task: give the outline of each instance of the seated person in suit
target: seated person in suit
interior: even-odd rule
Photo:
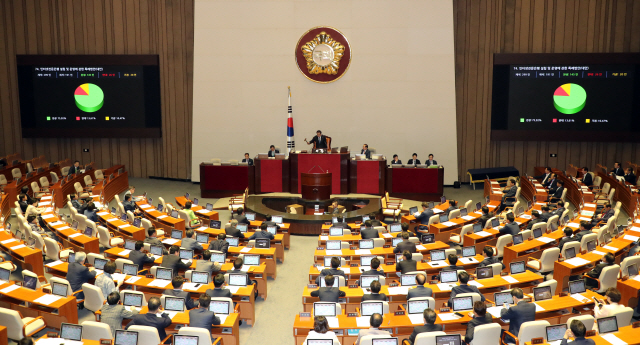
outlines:
[[[613,173],[617,176],[624,176],[624,171],[622,168],[620,163],[619,162],[615,162],[614,164],[614,168],[610,171]]]
[[[222,252],[226,254],[228,252],[229,244],[225,239],[226,238],[226,234],[225,233],[222,233],[218,234],[217,239],[213,240],[209,243],[209,250],[213,250]]]
[[[339,205],[337,200],[334,200],[331,205],[331,210],[332,208],[331,214],[336,215],[340,213]]]
[[[382,222],[377,218],[378,214],[377,212],[371,212],[369,215],[371,222],[373,227],[380,226],[382,226]]]
[[[409,230],[409,224],[405,222],[404,221],[401,225],[402,232],[401,234],[397,235],[398,236],[402,236],[402,233],[406,233],[410,234],[409,235],[409,237],[418,237],[416,234],[417,230],[418,231],[417,227],[415,232]]]
[[[250,221],[246,218],[244,210],[242,207],[238,207],[240,208],[236,209],[236,215],[233,216],[233,219],[238,221],[239,222],[237,223],[250,225]]]
[[[515,222],[515,217],[513,213],[514,212],[509,212],[506,217],[507,221],[507,222],[504,227],[503,227],[499,230],[499,234],[500,236],[505,235],[515,235],[519,233],[520,231],[519,225]]]
[[[77,210],[79,210],[81,207],[82,206],[76,194],[71,194],[70,197],[72,206]]]
[[[417,153],[413,153],[412,155],[412,159],[409,160],[407,164],[408,165],[421,165],[420,160],[417,159]]]
[[[355,345],[360,345],[360,341],[364,336],[377,335],[385,335],[390,336],[388,331],[379,329],[383,322],[383,314],[375,313],[370,316],[370,328],[366,329],[361,329],[358,334],[358,338],[355,343]]]
[[[405,250],[410,252],[412,253],[416,253],[417,251],[415,243],[409,241],[410,233],[408,232],[402,232],[401,235],[403,241],[397,244],[397,245],[393,250],[394,253],[401,253],[405,251]]]
[[[430,308],[428,308],[423,311],[424,325],[414,327],[414,329],[408,340],[405,341],[412,345],[413,345],[418,334],[428,332],[443,331],[442,325],[436,325],[435,322],[437,318],[437,314]]]
[[[436,166],[438,164],[436,160],[434,160],[434,156],[433,154],[429,154],[428,156],[428,160],[426,162],[425,160],[425,165],[430,166]]]
[[[244,155],[244,159],[242,159],[242,163],[247,163],[248,166],[253,166],[254,164],[253,159],[251,159],[249,153],[245,153]]]
[[[563,231],[564,235],[560,240],[558,244],[558,248],[559,248],[561,252],[565,244],[569,242],[576,241],[576,237],[573,236],[573,229],[569,227],[565,227]]]
[[[68,175],[76,174],[80,172],[81,168],[80,166],[80,162],[76,160],[72,166],[70,167],[68,171]]]
[[[183,210],[185,212],[186,212],[189,218],[189,226],[192,227],[197,227],[201,226],[201,222],[200,221],[191,208],[192,207],[192,203],[191,201],[187,201]]]
[[[125,196],[127,195],[131,195],[133,197],[134,192],[135,194],[135,186],[130,185],[128,188],[129,189],[125,192]]]
[[[371,265],[369,270],[365,271],[362,272],[362,275],[376,275],[385,276],[385,274],[383,270],[378,270],[380,265],[380,260],[376,257],[374,257],[371,261]]]
[[[125,195],[124,198],[123,206],[126,212],[127,211],[131,211],[134,215],[139,215],[143,213],[138,209],[137,210],[137,205],[132,201],[132,197],[129,193],[129,195]]]
[[[391,164],[395,164],[400,165],[402,164],[402,161],[398,159],[398,155],[396,154],[393,155],[393,159],[391,163]]]
[[[550,207],[546,205],[542,206],[541,207],[542,213],[540,214],[540,218],[543,222],[547,222],[552,215],[550,212]]]
[[[580,221],[580,226],[579,230],[581,230],[576,234],[575,235],[575,241],[581,242],[582,237],[588,234],[592,234],[593,232],[591,231],[592,225],[587,221],[584,220]]]
[[[332,274],[325,276],[324,275],[325,287],[321,287],[317,290],[312,291],[310,294],[311,297],[319,297],[320,301],[325,302],[334,302],[339,303],[339,298],[347,296],[346,295],[345,291],[340,290],[338,287],[333,287],[336,278]]]
[[[537,210],[533,210],[532,212],[531,210],[531,219],[526,229],[529,230],[531,230],[535,224],[543,222],[546,222],[541,218],[541,214]]]
[[[483,294],[479,291],[477,287],[472,285],[467,285],[470,277],[467,272],[459,272],[458,276],[460,284],[459,286],[454,286],[451,291],[450,296],[448,303],[449,306],[452,306],[452,299],[456,297],[457,295],[465,293],[475,293],[479,294],[482,302],[484,302],[485,298]]]
[[[466,332],[464,339],[465,343],[469,344],[473,341],[475,327],[486,324],[493,323],[491,314],[487,313],[486,306],[484,302],[480,301],[476,301],[473,305],[473,312],[470,312],[469,315],[473,319],[468,322]]]
[[[267,226],[268,225],[263,222],[260,227],[260,231],[253,232],[255,233],[249,237],[249,240],[261,239],[265,239],[274,240],[275,236],[271,233],[267,231]]]
[[[557,205],[556,203],[556,208],[552,213],[551,211],[552,216],[558,215],[556,216],[561,217],[565,210],[566,210],[565,205],[566,204],[562,201],[558,201]]]
[[[214,286],[214,290],[210,289],[206,290],[205,294],[211,297],[225,297],[232,298],[232,294],[230,290],[222,287],[225,283],[225,278],[223,274],[222,273],[218,273],[213,279]]]
[[[139,314],[133,317],[132,321],[124,328],[127,329],[132,326],[136,325],[153,327],[157,329],[160,339],[164,339],[167,337],[165,329],[171,325],[172,321],[168,314],[164,313],[164,309],[162,308],[160,298],[156,297],[151,297],[148,302],[148,312],[145,314]]]
[[[244,259],[239,257],[234,260],[233,264],[234,268],[233,270],[226,272],[229,273],[245,274],[247,278],[247,280],[246,284],[249,285],[253,285],[255,282],[250,279],[248,273],[242,270],[244,262],[243,260]],[[257,289],[255,292],[257,293]]]
[[[398,274],[404,274],[408,272],[412,272],[417,271],[417,263],[416,261],[412,259],[412,253],[408,251],[404,251],[403,254],[403,260],[399,262],[396,263],[396,271],[397,271],[401,272]]]
[[[199,308],[190,310],[189,313],[189,327],[195,327],[207,329],[210,334],[213,326],[211,325],[220,325],[221,321],[219,317],[217,317],[213,311],[209,311],[209,306],[211,301],[211,297],[206,294],[201,294],[198,300]]]
[[[457,205],[457,201],[455,200],[449,200],[449,208],[444,212],[448,215],[449,215],[451,211],[458,209]]]
[[[368,144],[363,144],[363,147],[360,154],[366,155],[364,156],[368,159],[372,158],[371,157],[371,153],[368,148]]]
[[[482,215],[479,220],[479,221],[482,225],[483,229],[485,226],[487,221],[493,217],[494,217],[494,214],[490,212],[489,207],[485,206],[481,207]]]
[[[420,273],[416,275],[416,282],[417,284],[415,288],[409,289],[407,299],[422,297],[432,297],[433,294],[432,289],[424,286],[426,282],[427,277],[424,273]]]
[[[378,230],[373,228],[372,226],[372,222],[371,220],[367,220],[366,222],[365,220],[365,228],[361,230],[361,235],[362,239],[372,239],[379,238],[379,235]]]
[[[317,130],[316,134],[310,142],[305,138],[304,141],[309,145],[315,144],[314,148],[317,149],[327,149],[328,147],[328,143],[327,138],[326,136],[322,134],[321,130]]]
[[[276,149],[274,145],[270,145],[270,147],[268,153],[268,157],[275,157],[278,152],[279,154],[279,150]]]
[[[493,248],[489,246],[485,246],[483,249],[483,256],[484,258],[477,267],[485,267],[495,263],[500,263],[500,262],[499,258],[495,257],[494,256],[494,252]],[[504,269],[506,265],[502,264],[502,268]]]
[[[147,232],[147,236],[143,242],[148,244],[153,245],[159,246],[163,248],[163,254],[167,255],[168,251],[164,246],[164,245],[157,237],[157,232],[154,226],[152,226],[148,228]]]
[[[509,179],[506,184],[506,188],[502,190],[503,194],[501,204],[495,214],[499,214],[508,206],[513,205],[516,201],[506,199],[511,199],[515,198],[517,191],[516,181],[513,179]]]
[[[429,208],[429,204],[426,202],[422,202],[421,206],[423,211],[420,213],[413,214],[416,219],[416,222],[420,224],[425,224],[425,225],[429,224],[429,219],[434,215],[434,211],[430,209]]]
[[[591,175],[590,173],[589,175],[589,170],[586,166],[582,168],[583,172],[583,178],[581,179],[583,184],[589,187],[591,187],[593,184],[593,179]]]
[[[447,269],[454,270],[463,269],[463,267],[457,265],[458,260],[458,256],[456,254],[450,253],[447,258],[449,263],[449,265],[447,268]]]
[[[548,189],[551,188],[555,187],[555,184],[557,180],[557,176],[555,173],[551,173],[550,177],[546,180],[546,183],[542,183],[543,187],[548,188]]]
[[[196,238],[196,234],[194,230],[190,229],[185,232],[186,237],[182,239],[180,247],[185,249],[192,250],[202,250],[203,248],[201,244],[197,242]]]
[[[112,336],[115,336],[116,330],[121,330],[123,319],[129,319],[138,314],[135,306],[126,307],[118,302],[120,301],[120,294],[116,291],[112,291],[107,297],[107,303],[102,306],[101,310],[101,322],[109,325],[111,330]]]
[[[559,179],[556,183],[556,187],[552,189],[551,187],[549,190],[549,201],[557,200],[561,198],[564,190],[564,181],[560,180]]]
[[[511,290],[511,295],[515,305],[505,308],[503,307],[500,311],[501,319],[510,321],[509,326],[509,333],[510,333],[517,337],[519,333],[520,328],[523,323],[531,321],[535,321],[535,317],[536,305],[524,299],[524,294],[521,288],[516,287]],[[505,342],[515,343],[515,339],[507,334],[505,337]]]
[[[71,288],[74,292],[78,291],[82,289],[82,284],[87,283],[92,279],[96,277],[97,272],[96,272],[94,267],[88,267],[84,266],[85,261],[86,257],[86,253],[82,252],[76,252],[75,262],[68,264],[68,269],[66,279],[69,283]],[[81,291],[76,297],[79,299],[84,299],[84,295]],[[84,306],[83,302],[78,305],[81,310]]]
[[[307,337],[303,342],[303,344],[307,344],[307,339],[332,339],[332,344],[336,345],[340,345],[340,342],[335,333],[336,332],[330,331],[330,330],[328,321],[325,316],[314,316],[314,324],[313,329],[308,333]]]
[[[191,261],[184,262],[180,259],[179,255],[180,247],[176,245],[172,245],[169,250],[169,254],[163,255],[161,264],[160,265],[161,267],[170,268],[173,270],[173,277],[177,276],[180,270],[189,270],[192,263]]]
[[[315,279],[316,285],[320,285],[320,279],[328,275],[337,276],[341,276],[345,278],[346,281],[346,276],[344,272],[340,269],[341,263],[341,259],[338,257],[332,257],[331,260],[331,268],[326,268],[321,271],[319,276]]]
[[[573,319],[565,334],[560,345],[565,345],[569,344],[574,345],[596,345],[595,341],[592,339],[586,339],[585,337],[587,329],[582,321]],[[574,338],[573,342],[569,342],[569,338]],[[598,325],[594,322],[594,326]]]
[[[626,182],[630,184],[635,186],[636,184],[637,179],[635,174],[634,173],[632,168],[627,168],[624,177]]]
[[[598,281],[589,278],[599,278],[604,268],[615,264],[615,256],[609,252],[604,255],[602,262],[596,265],[591,271],[587,272],[587,277],[585,282],[588,288],[593,289],[598,289],[599,285]]]
[[[384,293],[380,293],[381,288],[382,286],[380,282],[376,280],[375,280],[371,282],[370,287],[371,294],[364,294],[362,298],[362,301],[388,301],[387,297]]]
[[[163,293],[163,295],[171,296],[180,297],[185,299],[185,304],[187,309],[192,309],[198,305],[191,297],[191,293],[187,291],[183,291],[182,289],[184,282],[184,277],[177,275],[172,278],[171,283],[174,289],[166,289]]]
[[[266,224],[268,226],[276,226],[278,230],[279,228],[280,230],[280,226],[276,223],[272,221],[272,217],[270,214],[266,214],[265,217],[265,221],[262,222],[262,224]]]
[[[612,208],[611,202],[606,201],[601,212],[599,215],[594,217],[591,223],[593,225],[595,225],[601,222],[606,223],[609,219],[610,218],[615,215],[615,211]]]
[[[614,287],[609,287],[605,293],[605,297],[607,304],[596,303],[594,309],[594,318],[601,318],[611,316],[627,307],[619,303],[622,297],[620,291]],[[597,323],[594,323],[593,330],[598,331]]]
[[[233,219],[228,227],[225,226],[225,234],[230,237],[234,237],[242,239],[246,238],[245,237],[244,233],[241,232],[240,229],[237,229],[238,221],[239,220]]]
[[[333,226],[337,227],[341,227],[343,229],[352,230],[352,229],[345,220],[343,216],[339,215],[337,217],[337,224],[336,222]]]
[[[90,220],[96,223],[98,222],[97,209],[94,203],[93,202],[89,202],[87,207],[84,212],[84,216],[86,216],[88,220]]]
[[[144,246],[144,241],[136,241],[135,246],[135,250],[130,251],[128,257],[134,264],[138,265],[138,271],[144,270],[144,263],[153,263],[155,259],[153,257],[150,253],[146,253],[141,252]]]
[[[202,256],[202,260],[196,260],[196,266],[195,271],[205,271],[213,274],[220,271],[222,267],[220,263],[211,261],[211,256],[212,254],[210,250],[204,250]]]

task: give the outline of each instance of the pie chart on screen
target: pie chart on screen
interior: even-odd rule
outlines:
[[[89,83],[85,83],[77,87],[74,93],[75,100],[77,107],[81,110],[85,112],[95,112],[99,110],[103,106],[104,102],[104,94],[101,88],[94,84]]]
[[[577,84],[572,83],[568,83],[562,85],[555,90],[553,98],[555,108],[560,112],[567,115],[575,114],[583,109],[586,103],[587,94],[584,88]]]

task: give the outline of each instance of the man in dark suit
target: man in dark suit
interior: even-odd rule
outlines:
[[[196,302],[191,298],[191,292],[183,291],[182,289],[184,282],[183,277],[178,275],[173,277],[171,283],[174,289],[166,289],[163,293],[163,295],[173,296],[183,298],[185,299],[185,305],[187,309],[192,309],[197,306]]]
[[[556,216],[561,217],[565,210],[565,203],[562,201],[558,201],[556,209],[552,212],[551,211],[552,216],[558,215]]]
[[[584,324],[579,320],[572,320],[570,327],[565,333],[565,334],[560,345],[567,345],[569,338],[575,338],[570,344],[573,345],[596,345],[595,341],[592,339],[586,339],[585,337],[587,330]]]
[[[352,229],[348,224],[348,223],[344,221],[344,217],[342,216],[337,216],[337,223],[336,223],[332,225],[336,227],[340,227],[343,229],[351,230]]]
[[[428,159],[425,163],[425,165],[429,166],[433,166],[438,164],[436,160],[434,160],[434,156],[433,154],[429,154]]]
[[[275,157],[277,153],[279,153],[278,149],[277,151],[274,145],[270,145],[270,148],[268,152],[268,157]]]
[[[387,297],[384,293],[380,293],[381,288],[381,284],[379,281],[375,280],[371,282],[370,287],[371,294],[364,294],[362,298],[362,301],[388,301]]]
[[[482,224],[482,228],[484,228],[486,224],[486,222],[494,216],[493,213],[492,214],[487,206],[484,206],[481,208],[482,214],[483,215],[479,218],[479,222]]]
[[[519,233],[520,231],[519,225],[515,222],[515,217],[512,211],[507,214],[507,222],[504,227],[502,227],[499,231],[500,236],[505,235],[515,235]]]
[[[211,333],[212,325],[220,325],[221,321],[215,314],[213,311],[209,311],[209,306],[211,301],[211,297],[206,294],[201,294],[199,298],[199,308],[195,309],[189,311],[189,327],[197,327],[207,329]]]
[[[315,144],[314,148],[317,149],[327,149],[328,147],[327,138],[324,134],[323,136],[321,130],[317,130],[316,134],[310,142],[305,138],[304,141],[309,145]]]
[[[232,294],[230,290],[225,288],[224,290],[222,287],[225,282],[224,274],[220,273],[214,277],[213,281],[214,285],[214,290],[210,289],[206,290],[205,294],[211,297],[225,297],[232,298]]]
[[[564,189],[564,181],[560,180],[558,180],[554,189],[549,189],[549,201],[559,201],[562,196]]]
[[[239,238],[244,240],[245,236],[240,230],[241,229],[237,229],[237,226],[239,222],[235,219],[232,219],[230,223],[229,227],[225,227],[225,234],[230,237],[234,237]]]
[[[570,227],[566,227],[563,231],[564,235],[560,240],[558,244],[558,248],[559,248],[561,252],[565,244],[569,242],[576,241],[576,237],[573,236],[573,231]]]
[[[244,271],[242,269],[244,263],[242,258],[239,257],[234,260],[233,264],[234,268],[233,270],[227,272],[227,273],[242,274],[246,275],[246,281],[247,285],[253,285],[254,283],[249,277],[249,275]],[[257,289],[256,292],[257,294]]]
[[[278,224],[272,221],[272,217],[270,214],[266,214],[265,217],[265,221],[263,221],[261,225],[264,224],[265,224],[268,226],[276,226],[278,230],[280,227]]]
[[[479,263],[478,267],[485,267],[495,263],[500,263],[500,262],[499,258],[495,257],[494,258],[494,253],[493,248],[489,246],[485,246],[483,249],[483,254],[484,260]],[[506,265],[502,264],[502,268],[504,269]]]
[[[417,165],[422,164],[419,162],[421,161],[417,159],[417,153],[413,153],[412,157],[413,158],[408,161],[407,165]]]
[[[77,210],[81,208],[81,204],[78,199],[76,194],[71,194],[70,197],[72,206]]]
[[[477,287],[472,285],[467,285],[470,277],[467,272],[459,272],[458,277],[460,284],[459,286],[454,286],[451,291],[450,296],[448,303],[449,306],[453,306],[452,301],[457,295],[465,293],[478,293],[480,296],[482,302],[484,302],[485,298],[483,294],[479,291]]]
[[[376,257],[375,257],[371,260],[371,264],[370,269],[362,272],[362,275],[374,275],[385,276],[385,275],[384,271],[378,270],[380,265],[380,260]]]
[[[423,311],[424,325],[415,327],[412,333],[407,341],[410,345],[413,345],[418,334],[428,332],[443,331],[442,325],[436,325],[435,322],[437,318],[437,315],[432,309],[428,308]]]
[[[550,212],[550,207],[546,205],[542,206],[541,207],[542,213],[540,214],[540,218],[543,222],[547,222],[552,215]]]
[[[312,291],[310,294],[311,297],[319,297],[321,302],[334,302],[338,303],[340,298],[346,296],[346,293],[337,287],[333,287],[336,278],[332,275],[328,275],[324,277],[326,287],[321,287],[317,290]]]
[[[378,230],[373,228],[372,226],[372,222],[371,220],[367,220],[366,222],[365,220],[365,228],[361,231],[361,235],[362,239],[372,239],[379,238],[379,235]]]
[[[591,227],[592,229],[592,224],[587,221],[582,220],[584,221],[580,221],[580,226],[579,230],[581,230],[576,234],[575,235],[575,240],[579,242],[581,242],[582,237],[588,234],[592,234]]]
[[[233,216],[233,219],[238,221],[239,222],[237,223],[250,225],[250,221],[246,218],[244,210],[242,207],[238,207],[240,208],[236,209],[236,215]]]
[[[521,288],[516,287],[511,290],[511,293],[515,306],[504,308],[500,310],[501,319],[510,321],[509,326],[509,332],[515,336],[518,336],[520,328],[523,323],[535,320],[535,312],[536,308],[534,304],[524,300],[524,295]],[[505,338],[505,342],[510,342],[515,343],[515,339],[508,335]]]
[[[591,175],[591,174],[588,173],[589,171],[587,167],[583,167],[583,174],[582,183],[587,186],[592,186],[593,184],[593,179]]]
[[[627,168],[627,171],[625,175],[624,176],[626,182],[634,186],[636,185],[637,179],[635,174],[634,173],[632,168]]]
[[[377,212],[372,212],[369,214],[370,220],[372,225],[370,226],[374,227],[378,226],[382,226],[382,222],[376,218],[378,216]]]
[[[73,292],[77,291],[82,289],[82,284],[86,283],[95,277],[97,273],[93,267],[89,268],[85,267],[84,265],[86,257],[86,253],[82,252],[77,252],[75,256],[75,261],[69,264],[66,279],[69,283]],[[79,299],[84,299],[84,294],[82,292],[75,296]],[[83,303],[80,303],[78,308],[83,309]]]
[[[393,159],[391,163],[392,164],[402,165],[402,161],[398,159],[398,155],[396,154],[394,154],[393,157]]]
[[[486,324],[492,323],[492,318],[491,314],[488,314],[486,308],[485,303],[480,301],[475,301],[473,307],[473,312],[469,313],[472,318],[468,323],[465,336],[464,337],[465,343],[470,344],[473,339],[474,335],[474,331],[475,327]]]
[[[170,268],[173,270],[173,275],[174,277],[178,275],[180,269],[189,270],[192,262],[190,260],[186,263],[182,262],[179,256],[179,252],[180,248],[176,245],[172,245],[169,250],[169,254],[163,255],[161,264],[160,265],[161,267]]]
[[[613,173],[618,176],[624,176],[624,171],[621,166],[619,162],[615,162],[614,164],[614,168],[610,171]]]
[[[341,276],[345,278],[346,280],[346,276],[344,272],[340,269],[341,263],[341,259],[338,257],[332,257],[331,260],[331,268],[326,268],[321,271],[319,276],[317,277],[315,281],[317,285],[320,285],[320,279],[321,279],[326,276],[330,275],[335,276]]]
[[[399,262],[396,263],[396,271],[398,271],[402,274],[404,274],[408,272],[412,272],[417,271],[417,263],[416,261],[412,259],[412,253],[408,251],[404,251],[403,254],[403,260]]]
[[[589,278],[599,278],[601,273],[604,268],[615,264],[615,256],[609,252],[604,255],[602,262],[596,265],[591,271],[587,272],[587,277],[585,282],[588,288],[594,289],[598,287],[599,283],[595,280]]]
[[[132,261],[134,264],[138,265],[138,271],[144,270],[144,263],[153,263],[154,261],[153,255],[152,257],[150,253],[145,254],[140,251],[144,246],[144,241],[136,241],[135,246],[135,250],[130,251],[129,254],[128,259]]]
[[[452,253],[447,256],[449,266],[446,268],[443,269],[450,270],[454,270],[463,269],[463,267],[457,265],[458,259],[457,255]]]
[[[76,160],[73,165],[69,168],[68,173],[69,175],[76,174],[80,172],[80,162]]]
[[[262,223],[260,227],[260,231],[253,232],[255,233],[249,237],[249,240],[260,239],[265,239],[274,240],[275,236],[271,233],[267,231],[267,224],[263,223]]]
[[[432,289],[424,286],[427,278],[425,274],[420,273],[416,275],[416,282],[417,284],[415,288],[409,289],[407,299],[422,297],[431,297],[433,294]]]
[[[399,243],[398,243],[396,247],[393,250],[394,253],[401,253],[405,251],[405,250],[410,252],[412,253],[416,253],[417,251],[415,243],[409,241],[410,234],[408,232],[404,232],[401,234],[403,241]]]
[[[458,209],[457,205],[457,201],[455,200],[449,200],[449,206],[446,210],[445,212],[448,216],[449,215],[451,211]]]
[[[544,186],[548,181],[551,176],[552,171],[550,167],[546,167],[543,175],[535,176],[533,177],[536,179],[541,180],[541,184]]]
[[[251,159],[249,153],[245,153],[244,155],[244,159],[242,161],[243,163],[247,163],[249,167],[254,165],[253,159]]]
[[[410,231],[409,228],[409,224],[405,222],[404,221],[401,225],[402,232],[401,234],[397,235],[398,236],[402,236],[402,233],[407,233],[408,233],[409,237],[421,237],[416,234],[417,233],[419,232],[417,231],[422,229],[418,227],[415,228],[415,231]],[[429,230],[427,229],[426,229],[427,231]]]
[[[160,298],[156,297],[151,297],[148,302],[148,313],[144,314],[139,314],[133,317],[132,321],[126,326],[126,330],[133,325],[148,326],[156,328],[160,339],[166,338],[166,328],[171,325],[172,321],[168,314],[163,312],[164,310],[161,305]]]
[[[209,245],[208,249],[211,250],[220,251],[226,254],[228,250],[229,246],[229,244],[225,239],[227,234],[223,233],[219,233],[217,238],[216,240],[212,240]]]
[[[509,179],[507,182],[506,188],[502,191],[503,193],[501,204],[496,212],[496,214],[500,214],[507,206],[510,206],[514,204],[517,200],[513,201],[514,200],[507,200],[507,198],[513,199],[516,195],[517,191],[516,181],[513,179]]]
[[[547,185],[544,184],[542,185],[548,189],[555,189],[558,180],[557,178],[557,174],[553,173],[552,173],[550,178],[547,181]]]
[[[612,207],[611,203],[607,201],[604,205],[602,210],[600,214],[596,216],[592,219],[591,224],[594,226],[600,222],[605,223],[612,217],[615,215],[615,211],[612,208]]]
[[[368,159],[372,158],[371,157],[371,153],[368,148],[368,144],[363,144],[363,147],[360,154],[366,155],[364,156]]]
[[[423,224],[427,225],[429,223],[429,219],[434,215],[434,211],[428,208],[429,204],[426,202],[422,202],[421,206],[423,210],[422,212],[418,214],[414,214],[417,223],[419,224]]]
[[[535,210],[534,209],[531,213],[531,217],[532,217],[526,229],[529,230],[531,230],[535,224],[542,222],[544,222],[544,220],[542,219],[540,214],[539,211]]]
[[[195,232],[193,229],[190,229],[185,232],[186,237],[182,239],[180,247],[185,249],[194,250],[201,250],[203,249],[202,244],[198,243],[196,239]]]
[[[143,242],[152,245],[159,246],[164,249],[163,250],[163,254],[167,254],[168,252],[164,245],[157,237],[157,232],[155,228],[156,227],[150,226],[147,231],[147,235],[148,235]]]

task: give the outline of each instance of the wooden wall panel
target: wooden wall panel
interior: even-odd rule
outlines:
[[[500,166],[514,166],[524,173],[533,173],[533,167],[547,165],[563,169],[571,164],[594,168],[598,163],[610,166],[616,161],[640,163],[640,143],[608,143],[598,142],[597,138],[583,142],[563,142],[561,137],[557,142],[529,141],[490,141],[493,53],[521,53],[640,52],[640,1],[626,0],[454,0],[456,86],[458,137],[458,168],[461,181],[469,182],[467,169]],[[549,158],[550,153],[558,153],[556,158]]]
[[[12,1],[0,1],[0,81],[0,156],[17,152],[27,159],[44,154],[49,161],[59,161],[66,158],[77,159],[84,163],[95,161],[99,167],[109,167],[115,164],[126,164],[130,176],[140,177],[155,176],[184,179],[189,179],[191,175],[192,91],[193,65],[193,0],[108,0],[96,1],[74,0],[18,0]],[[163,137],[159,139],[136,138],[124,139],[77,139],[71,138],[49,139],[22,139],[20,133],[20,123],[15,56],[19,54],[158,54],[160,59]],[[90,153],[83,153],[82,148],[90,148]]]

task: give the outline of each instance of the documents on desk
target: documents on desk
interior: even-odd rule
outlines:
[[[513,277],[509,275],[505,276],[502,276],[503,279],[509,283],[518,283],[519,281]]]
[[[627,345],[627,343],[618,338],[615,334],[611,333],[609,334],[601,335],[601,337],[613,345]]]
[[[475,219],[475,217],[467,215],[468,216],[462,216],[461,218],[465,220],[466,221],[470,221]]]
[[[82,341],[77,341],[69,340],[61,338],[42,338],[38,340],[37,339],[36,345],[82,345],[85,343]]]
[[[46,264],[44,265],[48,267],[53,267],[55,266],[64,263],[60,260],[56,260],[58,261],[54,261]]]
[[[640,237],[636,236],[629,235],[625,235],[623,238],[624,240],[628,240],[636,242],[637,241],[640,239]]]
[[[357,327],[362,328],[366,328],[370,327],[370,316],[363,316],[359,317],[356,317],[356,321]],[[420,315],[422,315],[421,313]]]
[[[320,236],[320,240],[325,241],[329,240],[329,236]]]
[[[408,316],[412,324],[418,324],[422,325],[424,322],[424,318],[423,313],[416,313],[414,314],[409,314]]]
[[[594,250],[595,251],[590,252],[593,254],[596,254],[602,256],[603,256],[607,253],[603,252]]]
[[[5,294],[15,290],[21,287],[17,285],[12,285],[10,286],[5,288],[1,290],[0,289],[0,293],[5,293]]]
[[[492,234],[485,231],[478,231],[480,232],[476,232],[475,235],[482,237],[486,237],[491,235]]]
[[[101,211],[103,212],[98,212],[97,215],[102,216],[109,214],[109,212],[107,211]]]
[[[450,221],[449,221],[442,223],[442,224],[448,227],[450,227],[458,225],[457,223]]]
[[[13,251],[15,251],[22,248],[26,247],[26,245],[24,244],[20,244],[20,245],[9,248]]]
[[[134,276],[136,277],[132,277],[130,278],[125,282],[131,284],[136,282],[138,280],[142,278],[140,277]]]
[[[450,291],[454,285],[446,283],[438,283],[437,285],[440,290],[443,291]]]
[[[479,288],[482,288],[484,285],[480,283],[476,280],[472,280],[474,281],[468,281],[468,285],[475,286]]]
[[[139,206],[141,207],[139,208],[146,209],[152,207],[151,205],[147,204],[143,204]]]
[[[383,233],[382,236],[385,238],[392,238],[393,236],[391,234],[387,233]]]
[[[41,218],[43,219],[47,219],[54,218],[54,215],[52,214],[48,214],[46,215],[42,215]]]
[[[161,288],[165,288],[167,285],[171,283],[171,281],[162,279],[154,279],[154,280],[147,284],[147,286],[156,286]]]
[[[339,328],[339,319],[336,317],[326,317],[327,320],[330,328]]]
[[[606,245],[601,248],[604,248],[614,251],[614,252],[619,250],[618,248],[607,245]]]
[[[441,313],[437,316],[443,321],[450,321],[459,319],[462,318],[458,316],[454,313]]]
[[[62,298],[63,297],[56,295],[46,294],[42,296],[33,301],[35,303],[41,304],[44,305],[49,305],[54,302]]]
[[[167,215],[160,215],[162,216],[158,216],[157,219],[162,219],[168,217]]]
[[[342,255],[342,251],[341,249],[339,250],[326,250],[326,255],[335,255],[339,256]]]
[[[569,296],[571,297],[582,303],[585,303],[590,301],[590,299],[580,294],[573,294]]]
[[[426,250],[426,248],[422,245],[417,245],[416,248],[418,250]]]
[[[584,207],[596,207],[597,205],[593,203],[586,203],[585,202]]]
[[[545,243],[549,243],[554,241],[554,239],[552,238],[544,237],[540,237],[538,238],[537,239],[537,240]]]
[[[446,266],[447,264],[447,262],[445,261],[432,261],[427,263],[432,267],[439,267]]]
[[[531,215],[525,214],[523,214],[517,217],[525,219],[531,219]]]
[[[501,309],[503,309],[503,307],[501,306],[493,306],[495,307],[491,307],[487,308],[487,312],[489,312],[492,316],[496,318],[500,318],[501,316]]]
[[[128,254],[132,251],[130,250],[126,249],[122,251],[117,255],[125,256],[130,255]]]
[[[250,252],[252,248],[248,247],[245,247],[239,251],[242,253],[246,253]]]
[[[119,225],[118,228],[122,229],[132,226],[129,224],[122,224],[124,225]]]
[[[398,287],[388,287],[389,296],[390,295],[408,295],[409,287],[407,286],[404,287],[400,286]]]
[[[371,254],[371,250],[369,249],[357,249],[359,250],[355,250],[355,254],[358,255],[369,255]]]
[[[67,236],[70,238],[72,238],[83,235],[80,233],[75,233],[74,234]]]
[[[539,304],[533,303],[536,307],[536,312],[546,311],[545,310],[545,309],[538,305]]]
[[[5,240],[0,242],[2,244],[7,244],[18,240],[12,238],[12,239]]]
[[[236,294],[240,287],[241,286],[226,286],[226,290],[227,288],[232,294]]]
[[[634,226],[633,226],[629,229],[635,231],[640,231],[640,227]]]
[[[594,214],[594,212],[593,211],[589,211],[583,210],[580,214],[588,217],[592,217]]]
[[[579,228],[580,226],[579,224],[574,222],[571,222],[566,225],[573,228]]]
[[[180,240],[169,238],[165,239],[161,242],[167,244],[172,245],[178,242]]]
[[[468,257],[466,258],[459,258],[459,261],[462,263],[479,263],[479,261],[474,257]]]

